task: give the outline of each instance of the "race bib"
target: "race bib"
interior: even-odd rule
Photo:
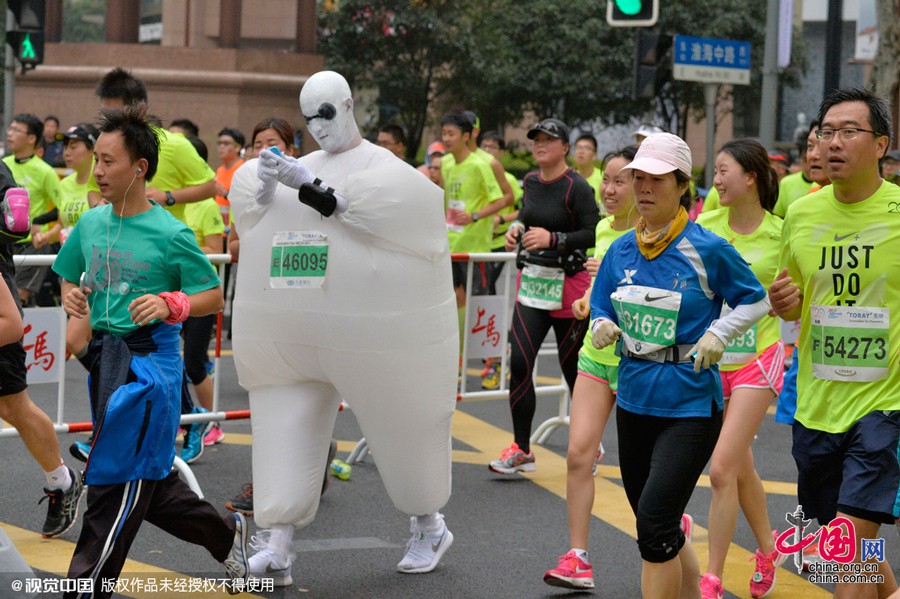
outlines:
[[[727,345],[720,364],[739,365],[747,364],[753,361],[757,355],[757,323],[754,323],[744,334],[734,339]],[[723,302],[720,318],[726,317],[733,310]]]
[[[811,319],[810,333],[813,373],[816,378],[827,380],[870,382],[888,377],[890,352],[889,339],[890,318],[888,307],[875,308],[851,306],[825,306],[811,305],[810,310]]]
[[[682,295],[678,292],[637,285],[619,287],[610,297],[618,318],[624,344],[629,351],[638,355],[646,355],[675,344],[677,320]]]
[[[446,215],[446,220],[447,230],[458,233],[462,233],[464,229],[464,225],[459,225],[454,222],[457,215],[465,214],[466,208],[466,203],[462,200],[449,200]]]
[[[280,231],[275,233],[273,241],[270,264],[270,287],[277,289],[322,288],[326,272],[328,257],[328,247],[327,236],[317,231]]]
[[[526,264],[522,269],[521,283],[517,300],[523,305],[534,308],[548,310],[558,310],[562,308],[562,302],[565,274],[561,268],[548,267]]]

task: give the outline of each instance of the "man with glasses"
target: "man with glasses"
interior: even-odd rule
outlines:
[[[51,253],[51,245],[44,241],[39,241],[31,237],[36,233],[48,231],[50,227],[49,222],[37,225],[34,220],[54,211],[59,198],[60,190],[59,179],[52,167],[36,156],[36,147],[42,138],[44,125],[41,120],[33,114],[17,114],[7,130],[7,155],[3,157],[3,161],[9,168],[15,181],[29,191],[30,207],[29,212],[32,223],[31,235],[20,241],[14,247],[14,253],[20,255],[38,255]],[[49,266],[19,266],[16,270],[16,282],[19,298],[24,306],[28,306],[41,287],[49,270]]]
[[[397,125],[390,124],[380,127],[377,137],[377,145],[387,149],[400,159],[406,161],[406,153],[405,136],[402,128]]]
[[[897,256],[900,252],[900,188],[881,179],[878,162],[889,148],[893,129],[888,103],[866,90],[857,88],[833,91],[820,105],[816,138],[831,185],[796,201],[788,208],[783,229],[782,270],[768,291],[774,312],[787,321],[801,318],[797,408],[793,430],[793,453],[798,469],[798,498],[806,517],[815,517],[823,526],[837,517],[848,520],[854,563],[872,560],[861,551],[862,539],[877,539],[880,525],[894,523],[900,513],[897,501],[900,475],[897,451],[900,434],[900,316],[895,309],[900,301],[900,282],[895,275]],[[884,581],[878,584],[841,582],[835,585],[835,597],[885,597],[898,587],[886,560],[876,563]],[[820,550],[825,544],[825,538],[818,539]]]

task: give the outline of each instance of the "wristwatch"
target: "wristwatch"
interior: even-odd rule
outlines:
[[[557,233],[556,236],[557,245],[556,247],[557,251],[561,252],[565,252],[567,249],[567,233]]]
[[[471,215],[471,216],[473,223],[478,221],[479,219],[480,218],[478,213],[477,212],[473,212]]]
[[[176,201],[171,191],[166,191],[165,194],[166,196],[165,205],[170,207],[175,205]]]

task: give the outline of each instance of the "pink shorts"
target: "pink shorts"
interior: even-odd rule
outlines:
[[[728,371],[720,371],[724,399],[729,399],[734,390],[739,388],[770,389],[777,395],[781,392],[783,380],[785,352],[783,341],[779,341],[769,347],[753,361],[747,364],[738,370]]]

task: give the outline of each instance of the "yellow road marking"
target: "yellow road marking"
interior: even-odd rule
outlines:
[[[60,539],[44,539],[39,533],[5,524],[3,528],[27,563],[34,569],[65,577],[75,547],[75,543]],[[201,585],[200,579],[133,560],[127,559],[121,577],[127,579],[129,574],[139,574],[144,580],[149,576],[155,576],[158,582],[164,579],[171,581],[183,581],[190,588],[194,585]],[[250,597],[262,597],[249,593],[243,593],[233,596],[222,590],[203,594],[203,598]],[[160,593],[138,592],[130,592],[122,595],[139,599],[159,599]],[[197,546],[196,551],[203,551],[201,547]],[[221,578],[226,576],[223,570]]]

